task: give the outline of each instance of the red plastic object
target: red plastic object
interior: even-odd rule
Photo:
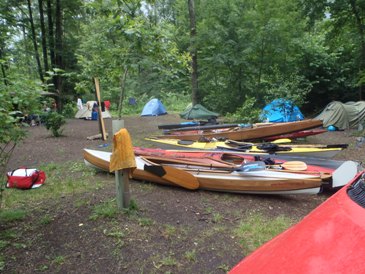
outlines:
[[[305,274],[312,273],[365,273],[365,209],[352,200],[347,194],[347,190],[350,185],[358,180],[364,172],[361,172],[348,184],[304,218],[301,222],[290,228],[262,246],[245,258],[229,272],[230,274],[245,273],[292,273],[301,273]]]

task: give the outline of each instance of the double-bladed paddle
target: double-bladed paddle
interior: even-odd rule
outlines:
[[[197,178],[189,172],[169,166],[163,165],[149,165],[145,164],[144,166],[144,170],[162,178],[168,181],[187,189],[194,190],[198,188],[199,186],[199,182]]]

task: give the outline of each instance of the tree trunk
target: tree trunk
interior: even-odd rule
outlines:
[[[350,0],[352,11],[355,17],[358,30],[360,38],[361,48],[360,55],[359,68],[360,74],[363,74],[365,69],[365,43],[364,24],[363,19],[361,15],[361,13],[355,0]],[[360,102],[362,99],[362,95],[363,85],[364,84],[360,83],[359,90],[359,98]]]
[[[32,13],[31,4],[31,0],[27,0],[28,9],[29,15],[29,19],[31,27],[31,31],[33,43],[34,51],[37,64],[38,71],[39,75],[41,81],[44,82],[44,79],[41,64],[39,55],[38,50],[37,40],[36,37],[34,23]]]
[[[1,69],[3,81],[5,86],[9,85],[8,84],[8,82],[6,72],[5,66],[2,62],[1,64]],[[0,59],[3,59],[3,51],[4,50],[0,49]]]
[[[38,0],[39,10],[40,19],[40,23],[42,39],[42,47],[43,55],[44,69],[46,73],[49,69],[48,62],[47,49],[46,36],[46,32],[44,19],[43,4],[43,0]]]
[[[59,68],[60,69],[64,69],[63,62],[62,54],[63,50],[63,43],[62,16],[61,2],[60,0],[56,0],[56,4],[55,29],[55,67]],[[62,109],[61,102],[62,93],[63,85],[63,81],[62,77],[58,74],[55,76],[56,82],[55,89],[59,96],[57,98],[57,108],[58,110]]]
[[[55,49],[54,26],[53,21],[52,4],[51,0],[47,0],[47,9],[48,29],[48,34],[49,50],[50,62],[50,66],[51,70],[55,68],[56,67],[55,60]],[[55,91],[56,83],[56,78],[54,77],[52,77],[53,87],[53,91]]]
[[[192,92],[192,102],[193,106],[197,104],[198,104],[198,98],[199,94],[198,89],[198,70],[197,58],[196,37],[196,31],[195,10],[195,5],[194,0],[188,0],[189,15],[190,21],[190,53],[192,61],[191,62],[192,74],[191,72]]]
[[[120,81],[121,91],[119,99],[118,110],[118,119],[121,119],[122,106],[124,98],[125,98],[125,84],[128,71],[128,67],[126,67],[124,72],[123,77],[121,77]]]
[[[51,0],[47,0],[47,10],[48,28],[48,34],[49,48],[50,54],[51,68],[54,68],[55,66],[55,55],[54,50],[55,46],[54,39],[54,31],[52,11],[52,7]]]

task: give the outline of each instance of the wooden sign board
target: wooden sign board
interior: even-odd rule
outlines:
[[[94,81],[96,94],[98,106],[98,117],[100,132],[104,141],[107,140],[107,134],[105,128],[105,126],[102,114],[101,101],[101,100],[99,79],[94,77]]]

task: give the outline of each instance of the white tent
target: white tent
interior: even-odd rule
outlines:
[[[94,101],[88,101],[87,103],[83,105],[83,108],[78,110],[79,111],[75,114],[75,118],[80,119],[91,119],[92,115],[92,109],[94,105],[95,104],[98,102]],[[110,113],[106,108],[104,112],[102,112],[102,117],[105,118],[111,118],[111,114]]]

